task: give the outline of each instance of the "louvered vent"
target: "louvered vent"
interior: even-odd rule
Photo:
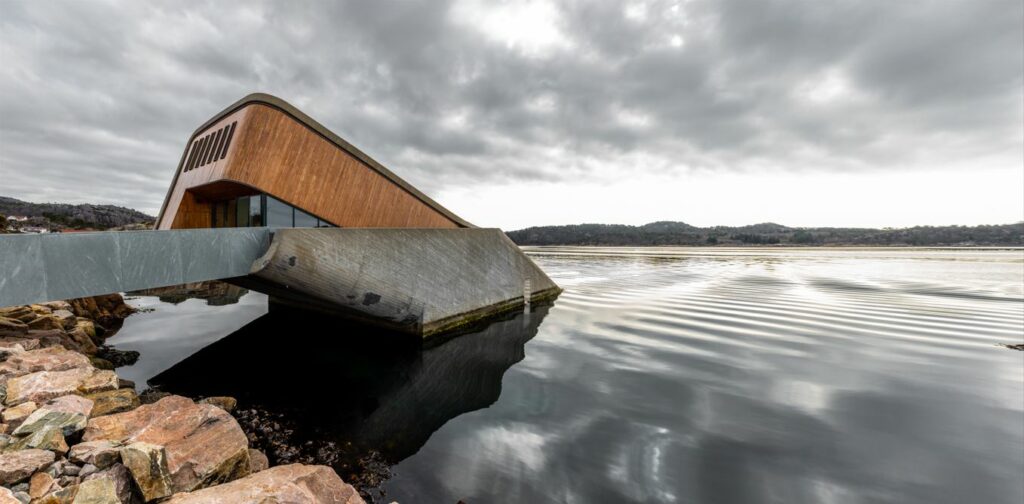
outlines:
[[[226,157],[237,123],[237,121],[208,134],[201,138],[195,140],[192,145],[184,166],[184,172],[201,167]]]

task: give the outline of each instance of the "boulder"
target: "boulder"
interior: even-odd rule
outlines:
[[[28,326],[24,323],[18,320],[5,317],[0,317],[0,336],[24,336],[28,331]]]
[[[168,466],[166,450],[163,446],[142,442],[136,442],[122,448],[120,453],[123,465],[128,469],[146,501],[168,496],[174,493],[172,478]]]
[[[87,395],[94,403],[90,416],[95,417],[124,412],[132,410],[140,406],[140,401],[137,394],[133,388],[121,388]]]
[[[83,482],[78,485],[78,489],[71,504],[121,504],[115,484],[112,480],[105,478],[98,478]]]
[[[83,332],[97,345],[102,345],[103,339],[99,334],[93,321],[83,317],[77,317],[76,320],[75,328],[79,329]]]
[[[66,301],[49,301],[51,302],[40,303],[38,304],[49,309],[54,312],[60,310],[65,310],[72,311],[71,305]]]
[[[77,463],[93,465],[100,469],[105,469],[119,462],[120,462],[120,448],[123,446],[118,442],[107,440],[99,440],[83,442],[72,446],[68,455],[70,460]]]
[[[78,394],[88,394],[118,388],[118,377],[114,372],[106,370],[98,370],[91,367],[85,368],[77,368],[60,371],[41,371],[9,379],[7,383],[5,405],[12,406],[28,401],[40,402],[53,398],[65,395]]]
[[[77,323],[77,318],[70,310],[60,310],[52,311],[52,316],[58,320],[64,330],[70,330],[76,327]]]
[[[7,451],[12,451],[32,449],[48,450],[61,455],[65,454],[69,449],[61,428],[54,425],[44,425],[44,426],[25,435],[20,437],[16,437],[14,442],[4,449]]]
[[[85,333],[83,329],[74,326],[72,329],[66,332],[64,346],[82,353],[89,355],[96,355],[98,348],[91,338]]]
[[[105,327],[117,327],[122,320],[135,311],[125,303],[123,297],[119,294],[111,294],[109,295],[88,297],[68,300],[75,315],[93,320]]]
[[[55,456],[53,452],[35,449],[30,449],[0,454],[0,485],[9,486],[26,479],[40,469],[54,462]]]
[[[266,455],[261,450],[249,448],[250,469],[250,473],[254,473],[262,471],[269,468],[269,461]]]
[[[25,501],[16,497],[15,493],[6,487],[0,486],[0,504],[25,504]]]
[[[206,404],[198,404],[187,398],[179,396],[169,396],[127,412],[97,417],[90,420],[83,436],[83,441],[110,440],[128,444],[143,443],[164,448],[173,492],[189,491],[229,481],[247,475],[250,463],[246,436],[232,416],[220,408]],[[136,475],[133,465],[124,460],[126,451],[122,449],[122,462]]]
[[[24,351],[33,350],[40,347],[38,340],[32,339],[26,335],[25,337],[11,336],[0,336],[0,349],[8,349],[9,352],[14,352],[21,353],[14,348],[19,348]]]
[[[61,347],[49,347],[24,352],[9,356],[7,360],[0,364],[0,376],[14,377],[41,371],[61,371],[76,368],[92,368],[88,358],[78,352],[70,351]]]
[[[26,323],[36,317],[36,315],[29,306],[14,306],[10,307],[0,308],[0,317],[17,320],[21,322]]]
[[[46,306],[39,304],[33,304],[29,305],[29,309],[34,313],[38,315],[45,315],[50,314],[54,311],[52,309]]]
[[[28,328],[34,330],[63,330],[64,328],[60,320],[52,315],[47,314],[45,315],[40,315],[27,323]]]
[[[6,408],[0,415],[4,423],[14,425],[19,424],[33,412],[38,408],[37,403],[30,401],[26,402],[10,408]]]
[[[229,483],[192,492],[173,496],[165,504],[251,503],[260,502],[286,502],[318,504],[364,504],[363,500],[352,486],[344,483],[334,470],[326,466],[310,466],[298,464],[291,464],[272,468]]]
[[[69,395],[53,399],[45,403],[29,415],[12,434],[16,436],[26,435],[51,426],[61,429],[63,436],[69,436],[84,429],[88,420],[91,411],[94,407],[94,401],[84,397],[73,395]]]
[[[235,398],[228,396],[213,396],[204,398],[197,402],[204,404],[210,404],[218,407],[230,413],[237,407],[237,401]]]
[[[85,477],[83,481],[90,481],[100,479],[104,479],[112,482],[115,490],[115,494],[121,503],[127,504],[134,501],[133,494],[133,482],[132,477],[128,469],[123,464],[115,464],[109,468]]]
[[[55,480],[50,474],[41,471],[32,475],[30,479],[30,487],[29,494],[32,499],[38,499],[56,489],[57,485]]]

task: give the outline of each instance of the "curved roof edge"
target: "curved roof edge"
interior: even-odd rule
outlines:
[[[185,158],[194,139],[202,132],[231,113],[251,104],[261,104],[275,108],[290,116],[319,135],[359,160],[425,204],[459,225],[472,228],[476,227],[447,209],[366,154],[294,106],[282,99],[266,93],[252,93],[237,101],[212,117],[196,129],[189,138],[173,179],[158,216],[157,223],[163,218],[173,190],[177,183]]]

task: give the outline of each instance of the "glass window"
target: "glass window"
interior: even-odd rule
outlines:
[[[250,225],[249,220],[249,205],[250,201],[249,197],[242,197],[237,200],[236,207],[236,225],[239,227],[247,227]]]
[[[294,227],[317,227],[317,218],[299,209],[295,209],[295,222]]]
[[[293,217],[293,208],[285,203],[270,196],[267,196],[267,204],[266,208],[267,218],[267,227],[292,227],[294,222]]]
[[[327,228],[334,227],[334,226],[327,222],[323,220],[318,219],[317,222],[317,227],[322,228]]]
[[[224,214],[225,226],[223,227],[237,227],[237,200],[229,200],[226,205]]]
[[[249,196],[249,202],[248,206],[249,210],[249,225],[256,227],[263,226],[264,224],[262,215],[263,199],[262,195]]]

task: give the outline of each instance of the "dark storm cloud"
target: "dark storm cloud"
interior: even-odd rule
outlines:
[[[188,134],[212,114],[250,91],[268,91],[293,103],[427,191],[505,180],[599,180],[634,172],[695,169],[732,170],[756,165],[778,170],[881,170],[948,163],[985,155],[1013,163],[1020,159],[1024,6],[1016,0],[886,2],[761,0],[615,2],[493,3],[459,2],[154,2],[2,2],[0,36],[0,193],[32,200],[108,201],[156,211]],[[518,16],[525,10],[542,16]]]

